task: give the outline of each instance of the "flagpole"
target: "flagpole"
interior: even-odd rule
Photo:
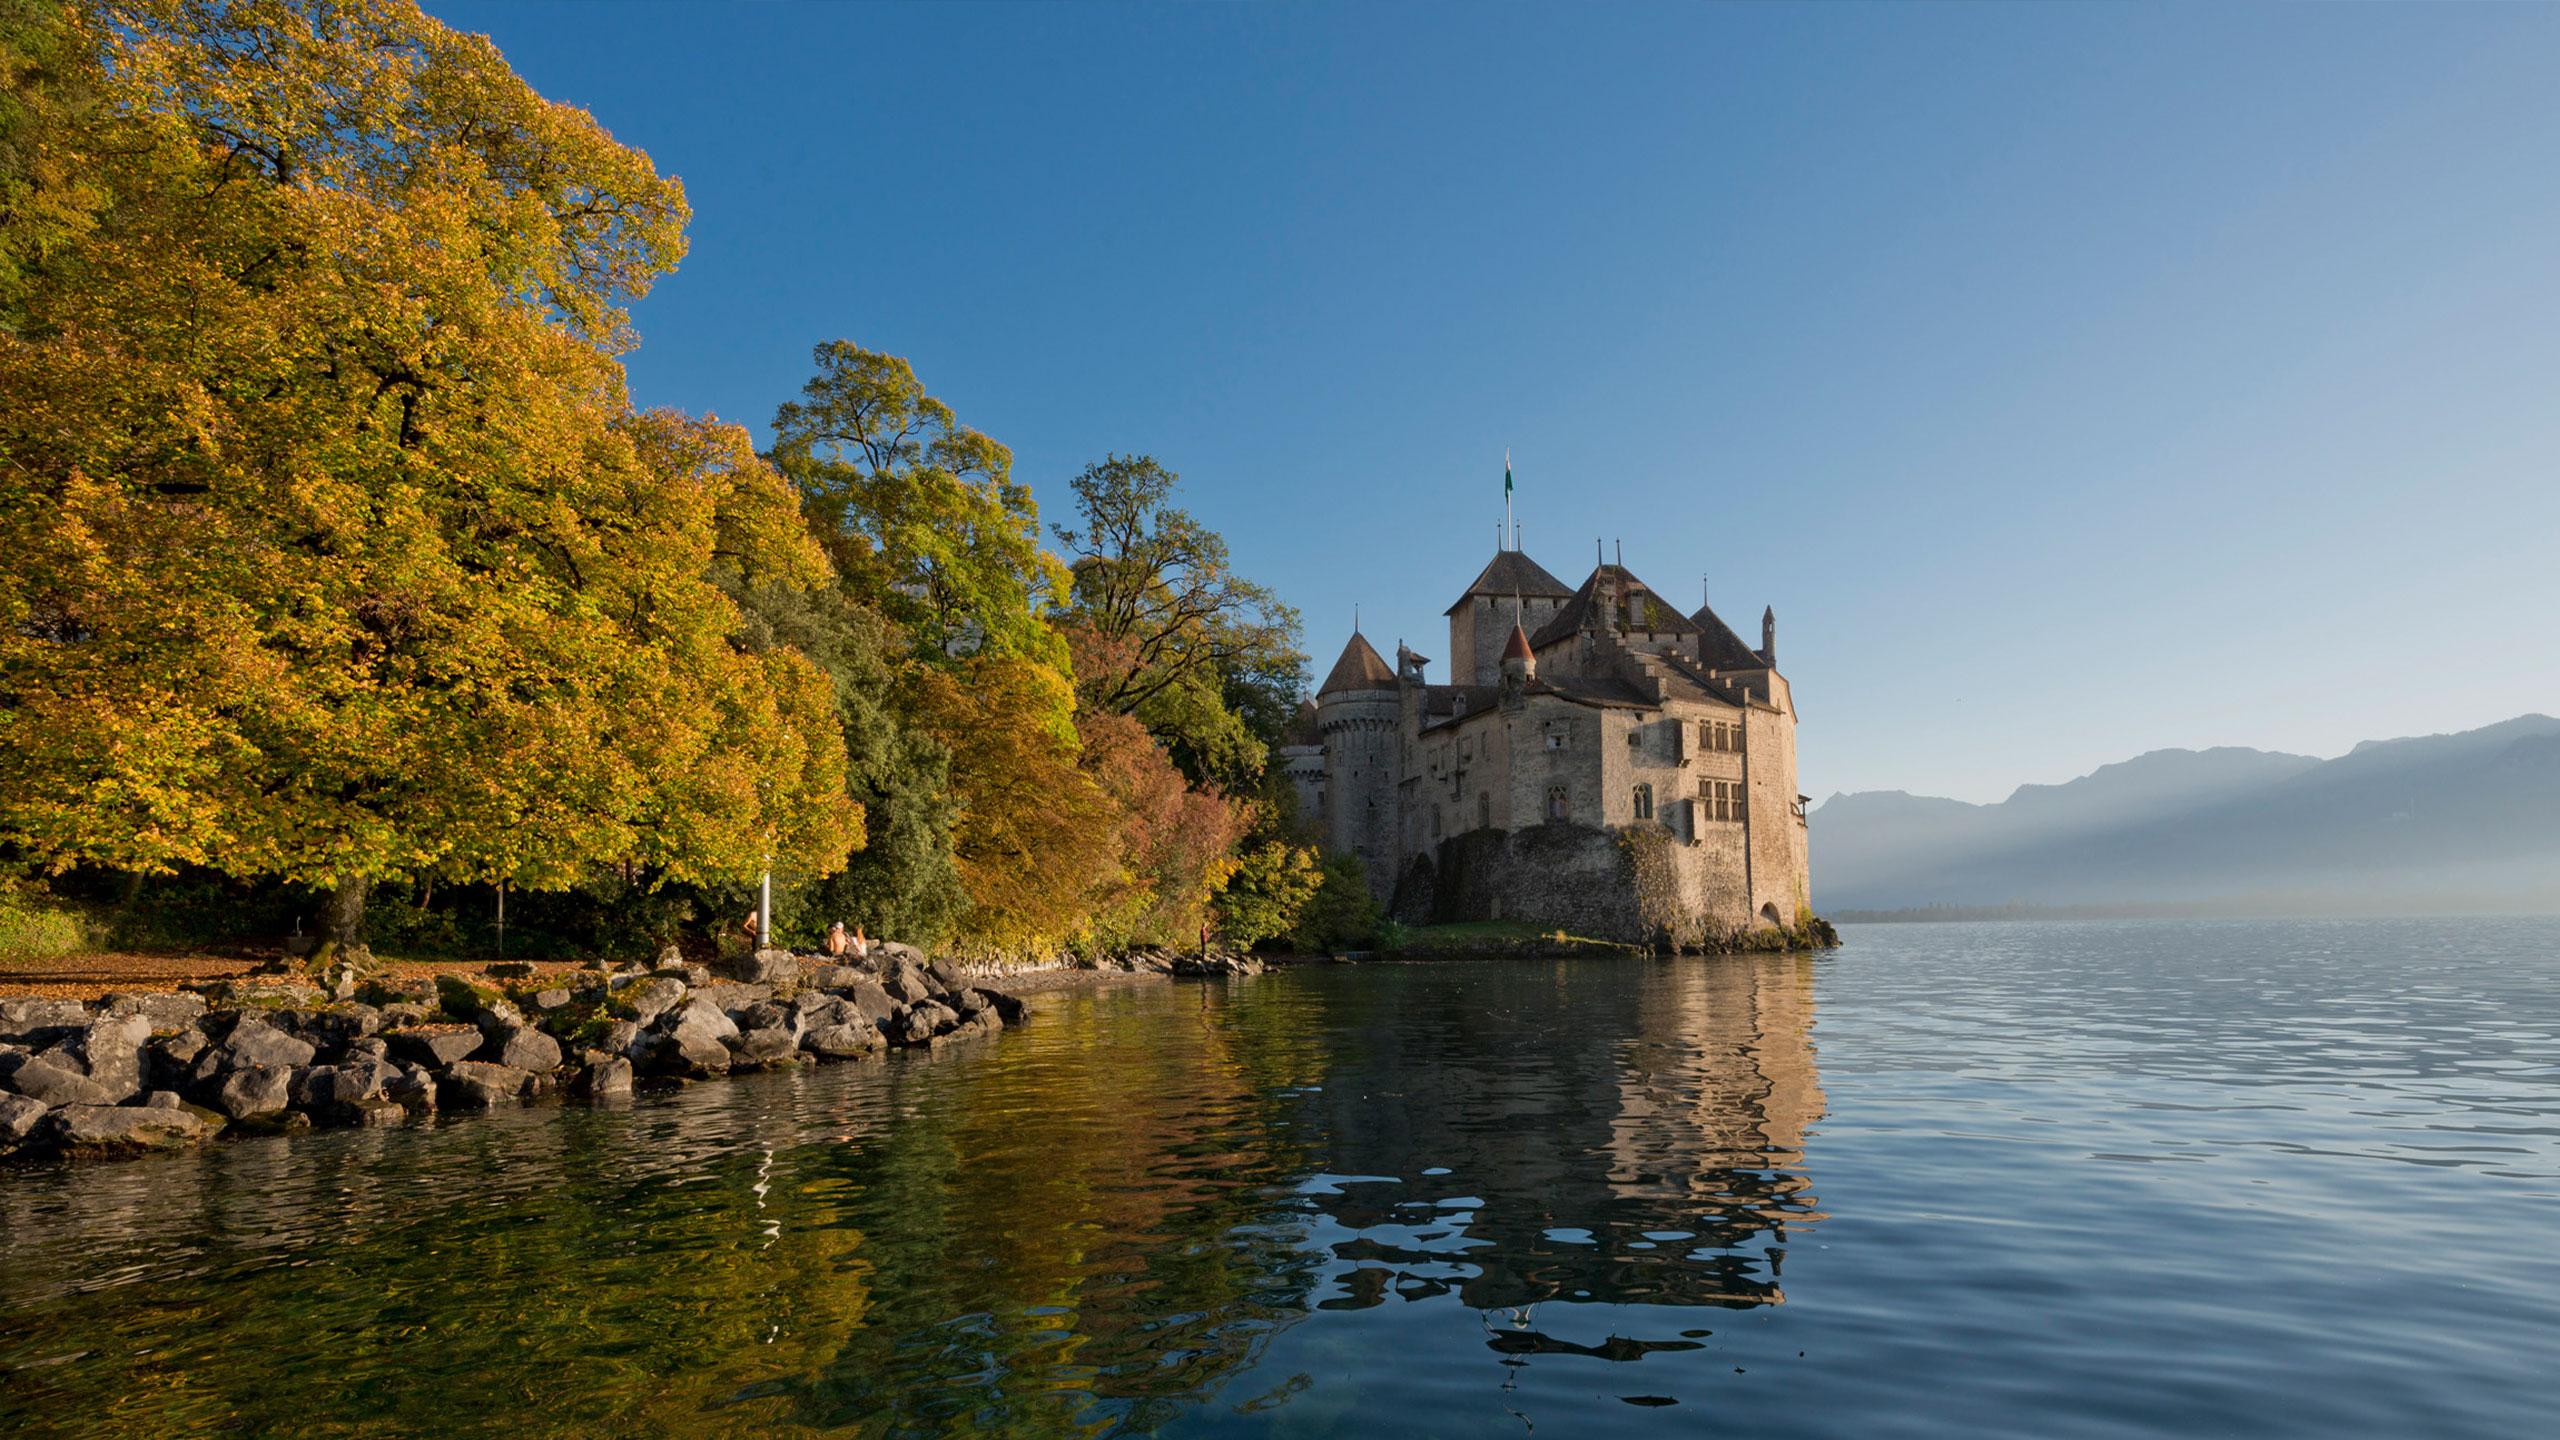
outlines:
[[[1512,510],[1512,481],[1510,457],[1506,446],[1505,465],[1505,516],[1503,533],[1506,543],[1498,543],[1498,550],[1503,549],[1513,531]]]

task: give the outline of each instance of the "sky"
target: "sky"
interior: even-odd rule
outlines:
[[[1106,454],[1150,454],[1183,476],[1182,503],[1229,538],[1238,568],[1298,607],[1319,678],[1352,630],[1446,660],[1445,610],[1493,554],[1507,451],[1528,554],[1574,585],[1603,541],[1655,589],[1691,605],[1702,592],[1746,636],[1773,605],[1807,794],[1892,788],[1983,801],[2158,748],[2238,745],[2332,756],[2367,738],[2454,731],[2560,705],[2560,7],[971,6],[427,3],[449,25],[486,34],[544,95],[583,107],[688,187],[691,253],[636,309],[635,399],[763,427],[810,373],[809,348],[837,337],[905,357],[962,421],[1008,444],[1051,520],[1070,522],[1068,479]]]

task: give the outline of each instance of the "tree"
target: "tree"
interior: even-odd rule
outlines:
[[[855,596],[888,616],[907,634],[918,657],[950,668],[979,655],[1018,658],[1063,673],[1067,656],[1044,614],[1060,598],[1066,577],[1060,562],[1041,547],[1037,511],[1028,486],[1012,480],[1010,451],[978,431],[960,425],[949,405],[927,394],[908,361],[837,340],[814,348],[818,374],[804,386],[804,400],[778,407],[772,461],[797,485],[810,518]],[[1063,736],[1066,696],[1043,712]]]
[[[1267,839],[1244,850],[1219,892],[1216,903],[1220,931],[1232,942],[1248,949],[1264,940],[1291,933],[1325,881],[1315,849]]]
[[[1073,482],[1083,525],[1055,532],[1072,553],[1071,600],[1061,622],[1073,651],[1079,701],[1088,708],[1136,717],[1158,736],[1192,779],[1241,790],[1263,771],[1269,745],[1289,718],[1306,681],[1298,615],[1266,589],[1233,574],[1225,540],[1168,502],[1179,478],[1148,456],[1113,457],[1087,468]]]
[[[1086,930],[1094,896],[1120,875],[1120,814],[1111,797],[1078,766],[1078,746],[1027,718],[1049,701],[1052,679],[1040,666],[1016,656],[991,653],[950,668],[915,665],[903,676],[907,703],[921,725],[950,750],[952,792],[961,809],[953,831],[956,863],[971,904],[960,929],[963,940],[982,949],[1021,951],[1060,944]]]
[[[1367,885],[1363,864],[1355,854],[1340,851],[1323,856],[1321,882],[1316,894],[1300,909],[1291,932],[1291,944],[1304,953],[1323,953],[1368,940],[1378,927],[1379,909]]]
[[[1090,901],[1094,938],[1105,946],[1187,944],[1195,941],[1216,892],[1233,870],[1236,844],[1252,823],[1253,808],[1228,801],[1213,789],[1192,788],[1158,743],[1133,717],[1086,710],[1077,717],[1083,744],[1081,766],[1116,807],[1120,873],[1115,882],[1102,886]]]
[[[734,427],[630,409],[616,354],[630,342],[623,307],[682,254],[682,190],[583,114],[535,95],[481,38],[454,34],[401,0],[140,0],[64,11],[46,80],[13,96],[0,173],[0,585],[0,838],[55,867],[85,860],[151,872],[190,862],[326,886],[332,943],[352,941],[370,881],[418,874],[556,888],[603,862],[636,862],[674,879],[730,878],[776,862],[833,869],[860,835],[827,678],[794,652],[740,653],[735,608],[707,577],[716,556],[769,583],[810,587],[828,576],[786,486]]]

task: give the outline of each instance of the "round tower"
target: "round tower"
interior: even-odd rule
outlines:
[[[1396,673],[1356,630],[1316,696],[1317,724],[1324,748],[1325,808],[1328,845],[1333,849],[1360,855],[1372,892],[1383,903],[1392,892],[1396,851],[1401,705]]]

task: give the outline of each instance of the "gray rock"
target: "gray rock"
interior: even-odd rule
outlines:
[[[98,1154],[121,1154],[173,1147],[202,1139],[213,1128],[191,1108],[170,1108],[73,1105],[54,1111],[45,1128],[54,1142],[71,1151]]]
[[[0,1152],[25,1143],[51,1109],[42,1101],[17,1094],[0,1094]]]
[[[152,1032],[160,1033],[178,1030],[192,1026],[206,1014],[209,1008],[202,996],[190,993],[135,992],[131,993],[112,993],[104,997],[102,1007],[105,1014],[112,1016],[140,1015],[147,1021]]]
[[[937,1034],[958,1024],[959,1018],[956,1013],[939,1003],[927,1000],[908,1007],[905,1013],[884,1029],[902,1044],[915,1045],[927,1043]]]
[[[402,1060],[439,1070],[450,1064],[467,1059],[485,1044],[485,1038],[476,1028],[459,1025],[426,1025],[388,1032],[382,1037],[389,1046],[392,1055]]]
[[[255,1066],[287,1069],[311,1063],[316,1054],[316,1047],[253,1016],[243,1016],[219,1047],[223,1069]]]
[[[949,1043],[997,1033],[1001,1028],[1001,1020],[989,1009],[959,1020],[954,1024],[939,1030],[931,1039],[930,1043],[937,1046]]]
[[[82,1059],[88,1078],[111,1096],[111,1103],[121,1103],[145,1089],[145,1047],[151,1036],[151,1021],[139,1014],[97,1018],[67,1043]]]
[[[805,968],[802,977],[803,983],[815,989],[836,990],[848,988],[871,978],[865,970],[852,965],[837,963],[820,963]]]
[[[652,1075],[703,1078],[726,1074],[731,1064],[731,1054],[721,1037],[711,1034],[706,1027],[680,1027],[672,1032],[643,1035],[632,1058],[641,1071]]]
[[[762,949],[736,963],[735,972],[740,980],[752,984],[776,984],[796,982],[800,969],[798,958],[790,951],[779,949]]]
[[[448,1066],[442,1078],[439,1097],[447,1108],[489,1108],[516,1103],[525,1091],[529,1073],[513,1067],[466,1060]]]
[[[224,1074],[205,1097],[209,1107],[235,1121],[280,1113],[292,1103],[291,1084],[294,1072],[288,1067],[265,1065],[246,1065]]]
[[[926,964],[925,969],[936,993],[951,993],[963,988],[965,981],[956,969],[946,959],[935,959]]]
[[[386,1098],[399,1104],[404,1110],[414,1113],[429,1113],[437,1109],[437,1086],[434,1073],[423,1065],[409,1065],[402,1067],[386,1089]]]
[[[779,1027],[759,1027],[746,1030],[727,1041],[732,1053],[733,1068],[759,1068],[795,1058],[798,1051],[797,1037],[789,1030]]]
[[[332,1118],[358,1128],[384,1128],[400,1125],[407,1120],[409,1111],[402,1103],[387,1096],[376,1097],[347,1103],[334,1112]]]
[[[884,970],[900,964],[911,965],[920,969],[929,963],[929,958],[917,947],[900,942],[882,940],[872,942],[870,959]]]
[[[530,1072],[544,1072],[558,1067],[562,1061],[562,1050],[557,1041],[539,1029],[521,1025],[491,1029],[487,1033],[487,1040],[477,1057],[488,1062]]]
[[[661,968],[682,968],[686,963],[681,950],[676,944],[668,943],[657,953],[655,964]]]
[[[56,1108],[77,1105],[112,1105],[118,1099],[79,1070],[69,1057],[49,1053],[26,1057],[0,1082],[17,1094]]]
[[[866,981],[853,986],[843,997],[863,1020],[876,1025],[886,1022],[899,1011],[901,1002],[891,995],[881,983]]]
[[[514,979],[529,978],[536,974],[535,964],[527,961],[500,961],[491,963],[483,967],[483,973],[492,977]]]
[[[387,1059],[390,1054],[389,1044],[378,1035],[370,1035],[349,1041],[346,1046],[346,1059],[361,1056]]]
[[[403,1072],[393,1063],[371,1057],[355,1057],[337,1066],[319,1066],[296,1072],[291,1090],[293,1104],[328,1119],[347,1119],[349,1107],[383,1098]]]
[[[662,976],[653,978],[627,988],[621,996],[622,1003],[631,1006],[633,1019],[641,1026],[648,1026],[668,1011],[683,1003],[688,996],[688,987],[680,980]]]
[[[773,999],[776,992],[772,985],[719,982],[694,988],[694,996],[707,1001],[721,1009],[735,1022],[755,1004]]]
[[[790,1008],[793,1029],[803,1035],[809,1030],[855,1021],[861,1018],[851,1003],[841,997],[819,992],[807,992],[795,998]]]
[[[634,1081],[634,1066],[630,1060],[617,1054],[591,1060],[579,1075],[575,1086],[577,1093],[590,1098],[599,1098],[632,1093]]]
[[[537,992],[531,999],[536,1008],[547,1012],[565,1008],[572,1003],[572,993],[568,988],[556,987]]]
[[[706,996],[696,995],[660,1020],[659,1029],[672,1035],[689,1029],[715,1040],[724,1040],[737,1033],[737,1026],[727,1010]]]
[[[789,1030],[796,1036],[798,1029],[798,1013],[794,1008],[769,1000],[754,1003],[733,1014],[733,1018],[742,1030],[761,1028],[781,1028]]]
[[[625,1020],[611,1022],[605,1028],[599,1042],[599,1048],[608,1053],[618,1055],[628,1055],[643,1032],[637,1023]]]
[[[56,1043],[74,1029],[88,1023],[89,1016],[81,1002],[69,999],[25,998],[0,1001],[0,1041],[32,1046]]]
[[[192,983],[182,988],[203,995],[213,1007],[247,1007],[268,1008],[315,1005],[327,998],[319,987],[291,979],[247,977],[239,979]]]
[[[978,993],[987,999],[991,1007],[1006,1025],[1020,1025],[1027,1016],[1027,1007],[1024,1001],[1010,993],[978,986]]]
[[[965,1018],[976,1014],[989,1008],[989,1003],[981,992],[969,987],[963,987],[948,993],[944,1002]]]
[[[425,1023],[433,1012],[432,1005],[415,1001],[394,1001],[380,1007],[384,1029],[409,1027]]]
[[[811,1053],[830,1058],[844,1058],[871,1053],[882,1049],[886,1042],[877,1026],[868,1022],[856,1021],[851,1023],[838,1023],[810,1030],[802,1036],[801,1047]]]
[[[928,998],[934,991],[930,976],[921,966],[902,963],[887,968],[882,985],[888,995],[899,1003],[911,1005]]]
[[[174,1090],[156,1090],[149,1093],[142,1103],[148,1108],[171,1109],[183,1108],[183,1098]]]

